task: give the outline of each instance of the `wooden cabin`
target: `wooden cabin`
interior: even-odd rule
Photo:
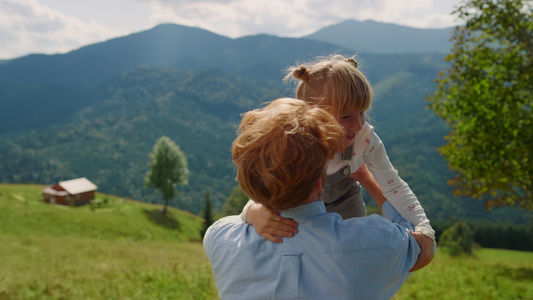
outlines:
[[[77,206],[87,204],[91,200],[95,198],[95,193],[98,187],[86,178],[83,177],[66,181],[61,181],[57,184],[45,187],[42,191],[44,201],[48,203],[56,204]]]

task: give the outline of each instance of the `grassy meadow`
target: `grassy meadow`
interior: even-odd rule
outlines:
[[[14,185],[0,184],[0,299],[216,299],[217,295],[210,267],[203,251],[200,235],[202,219],[190,213],[169,207],[169,213],[165,216],[159,212],[163,207],[97,193],[99,205],[75,207],[46,204],[42,202],[41,185]]]
[[[41,200],[40,186],[0,184],[0,299],[218,299],[209,263],[204,255],[199,233],[202,225],[202,219],[187,212],[171,208],[165,217],[158,212],[162,207],[102,194],[96,194],[101,205],[76,207],[75,208],[44,204]],[[443,249],[439,249],[436,257],[429,266],[413,274],[393,299],[533,299],[533,253],[491,249],[478,249],[473,256],[451,258]]]

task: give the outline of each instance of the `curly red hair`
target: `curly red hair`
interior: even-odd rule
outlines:
[[[233,160],[237,168],[237,179],[242,189],[248,196],[272,211],[279,211],[295,207],[305,203],[312,191],[316,182],[323,176],[325,163],[346,146],[343,131],[333,116],[326,111],[316,106],[310,105],[301,100],[286,98],[273,101],[265,107],[245,113],[241,122],[239,135],[233,143],[232,150]]]

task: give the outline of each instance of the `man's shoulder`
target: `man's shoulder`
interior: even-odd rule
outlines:
[[[291,239],[287,239],[283,242],[294,246],[299,243],[305,245],[306,249],[311,249],[315,252],[342,252],[346,255],[359,255],[368,251],[374,255],[383,255],[383,251],[394,251],[404,246],[409,242],[406,230],[400,226],[396,225],[379,215],[373,215],[365,217],[354,218],[343,220],[336,214],[327,214],[327,216],[318,217],[307,223],[300,223],[299,228],[299,232]],[[298,237],[303,238],[298,241]]]
[[[232,215],[231,216],[227,216],[220,219],[216,221],[209,227],[205,238],[216,239],[222,236],[229,235],[234,233],[240,229],[247,225],[247,224],[243,222],[239,215]]]
[[[365,217],[353,218],[344,220],[344,226],[364,226],[365,229],[369,227],[371,228],[384,229],[391,229],[395,227],[395,225],[384,217],[377,214],[373,214]]]
[[[224,224],[239,223],[243,223],[239,215],[229,215],[231,216],[226,216],[219,219],[212,224]]]
[[[232,216],[227,216],[220,219],[214,222],[211,226],[215,229],[222,230],[222,229],[239,227],[243,226],[247,223],[244,223],[240,217],[241,216],[235,215],[230,215]]]
[[[396,224],[391,222],[382,216],[375,214],[369,216],[344,220],[340,226],[346,235],[350,235],[360,239],[362,238],[375,239],[378,237],[383,237],[378,240],[384,241],[397,236],[403,236],[406,230]],[[387,243],[383,244],[387,246]]]

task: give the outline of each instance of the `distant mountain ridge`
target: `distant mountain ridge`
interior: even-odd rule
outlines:
[[[0,66],[0,78],[15,86],[24,85],[36,86],[57,83],[73,84],[87,86],[94,86],[122,73],[144,65],[174,67],[187,70],[220,69],[236,73],[250,69],[265,62],[276,62],[276,64],[288,64],[293,62],[295,58],[306,55],[319,55],[339,51],[339,46],[327,43],[293,38],[282,38],[265,35],[252,36],[235,39],[230,39],[202,29],[173,24],[161,24],[149,30],[91,45],[63,54],[48,55],[34,54],[11,60]],[[281,74],[276,74],[276,80]]]
[[[12,60],[0,68],[0,74],[9,74],[12,79],[29,85],[57,83],[78,84],[89,86],[101,83],[124,72],[142,65],[169,66],[175,63],[178,58],[182,59],[193,55],[203,55],[206,49],[224,47],[231,39],[200,29],[173,24],[163,24],[149,30],[82,47],[65,54],[46,55],[40,54],[33,54]],[[41,72],[35,72],[36,68]]]
[[[420,53],[428,53],[433,52],[448,53],[453,45],[449,41],[453,27],[441,29],[421,29],[368,20],[363,22],[352,20],[347,20],[340,23],[326,27],[310,35],[301,38],[310,39],[336,44],[355,51],[364,53],[383,54]]]
[[[64,54],[47,55],[43,54],[33,54],[10,60],[0,61],[0,79],[15,87],[22,82],[33,86],[54,83],[80,84],[87,86],[101,83],[117,75],[142,65],[169,66],[193,71],[208,68],[218,68],[233,72],[243,72],[268,63],[287,65],[298,59],[337,52],[342,53],[390,54],[439,52],[447,53],[451,47],[449,40],[452,28],[440,29],[421,29],[380,22],[347,20],[338,24],[326,27],[310,35],[299,38],[282,38],[263,34],[233,39],[198,28],[174,24],[162,24],[148,30],[82,47]],[[252,75],[257,72],[248,71],[248,75]],[[287,51],[280,56],[280,50]],[[280,76],[278,70],[274,76]],[[266,76],[258,77],[263,80]]]

